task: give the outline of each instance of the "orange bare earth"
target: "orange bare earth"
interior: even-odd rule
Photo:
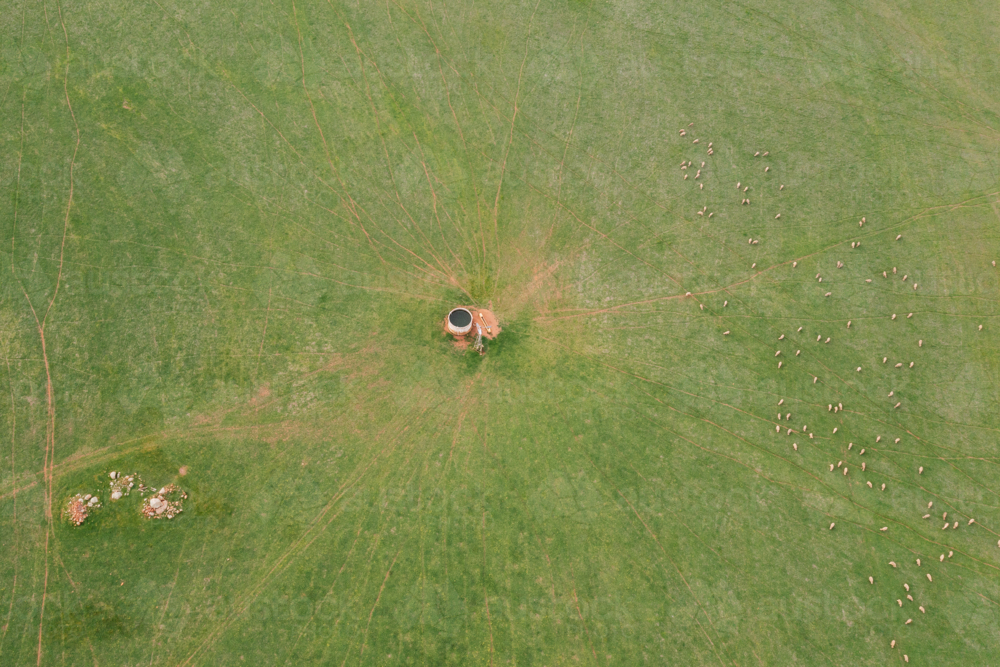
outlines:
[[[479,324],[482,330],[483,338],[491,340],[496,338],[502,329],[494,313],[488,309],[471,306],[454,306],[465,308],[473,314],[474,324]],[[464,335],[456,335],[447,330],[447,317],[442,323],[442,327],[445,334],[453,336],[455,345],[459,349],[464,350],[475,341],[477,330],[474,325],[470,332]]]

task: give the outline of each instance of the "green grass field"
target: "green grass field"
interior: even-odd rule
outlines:
[[[260,2],[6,0],[0,21],[0,665],[899,665],[984,665],[1000,663],[1000,343],[1000,57],[997,3],[885,2],[470,2],[291,0]],[[176,482],[191,495],[172,522],[143,519],[138,494],[110,502],[108,472],[136,472],[156,487]],[[441,330],[445,313],[456,304],[491,306],[505,329],[483,355],[457,351]],[[104,506],[77,528],[61,516],[71,495],[99,492]]]

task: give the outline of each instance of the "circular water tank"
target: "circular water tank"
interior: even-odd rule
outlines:
[[[473,321],[472,313],[467,308],[455,308],[448,314],[447,323],[447,327],[450,332],[456,335],[462,335],[467,333],[472,329]]]

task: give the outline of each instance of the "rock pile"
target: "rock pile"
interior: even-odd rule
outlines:
[[[101,507],[98,497],[87,494],[78,494],[69,500],[64,514],[71,523],[76,526],[82,525],[89,515],[90,510],[97,509]]]
[[[111,501],[116,501],[123,497],[128,495],[131,489],[139,478],[138,472],[128,476],[122,476],[121,472],[113,471],[109,473],[111,496]]]
[[[188,495],[173,484],[169,484],[143,501],[142,512],[147,518],[154,519],[164,518],[171,519],[183,511],[182,503]]]

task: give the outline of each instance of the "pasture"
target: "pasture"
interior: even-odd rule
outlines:
[[[0,665],[899,665],[990,664],[1000,653],[1000,450],[1000,268],[1000,7],[992,4],[794,2],[471,2],[291,0],[249,3],[4,0],[0,29]],[[445,315],[458,304],[490,308],[503,328],[482,354],[457,348],[441,330]],[[117,471],[190,494],[172,520],[143,517],[139,492],[111,501],[108,473]],[[98,494],[102,504],[77,528],[62,516],[75,494]]]

